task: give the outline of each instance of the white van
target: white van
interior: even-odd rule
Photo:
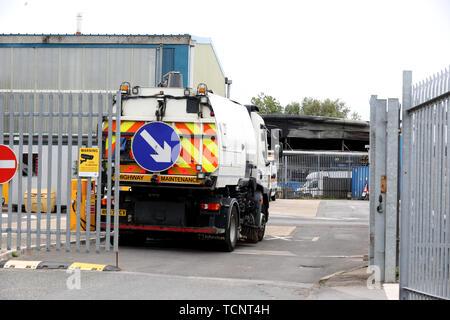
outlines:
[[[323,179],[324,177],[333,178],[343,178],[352,179],[352,171],[321,171],[319,172],[311,172],[306,178],[306,183],[296,190],[296,195],[298,196],[321,197],[324,195],[324,190]]]

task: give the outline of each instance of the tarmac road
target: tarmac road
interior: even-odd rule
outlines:
[[[365,201],[325,200],[277,200],[271,204],[269,222],[264,240],[258,244],[239,243],[233,253],[217,252],[211,241],[171,240],[149,240],[140,246],[119,248],[119,272],[80,271],[79,289],[69,289],[72,275],[65,270],[36,270],[0,269],[0,299],[134,299],[225,300],[308,299],[322,277],[341,271],[365,266],[363,258],[367,253],[369,203]],[[74,247],[71,252],[59,251],[32,251],[14,259],[66,262],[79,261],[115,265],[115,255],[111,252],[92,253],[76,252]]]

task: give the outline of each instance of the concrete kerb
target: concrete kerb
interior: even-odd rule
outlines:
[[[339,295],[346,294],[350,297],[355,296],[364,292],[360,290],[363,289],[367,286],[367,279],[369,279],[370,275],[367,271],[368,264],[364,264],[347,270],[339,271],[321,278],[310,290],[310,295],[322,289],[328,288],[332,290],[336,290],[338,291],[328,291],[325,296],[329,298],[331,293],[335,292]],[[366,294],[366,298],[375,299],[399,300],[399,283],[382,283],[382,286],[376,290],[372,290],[367,287],[368,292],[375,291],[370,294]],[[380,295],[380,290],[385,296],[383,299]],[[365,285],[361,282],[365,280]],[[346,290],[343,288],[349,288]],[[355,294],[351,293],[354,291]]]
[[[341,275],[355,271],[363,268],[367,268],[368,266],[368,264],[364,264],[359,266],[346,270],[339,271],[321,278],[317,284],[318,286],[322,286],[329,280],[340,275]]]
[[[321,278],[318,282],[314,283],[308,290],[307,296],[310,296],[312,293],[313,292],[321,288],[326,282],[334,277],[350,272],[358,270],[362,268],[367,267],[367,264],[363,264],[363,265],[358,266],[350,269],[339,271]]]

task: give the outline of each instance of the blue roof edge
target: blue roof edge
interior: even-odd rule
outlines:
[[[85,36],[132,36],[153,37],[193,37],[189,34],[71,34],[56,33],[54,34],[26,34],[28,33],[20,34],[15,34],[9,33],[11,34],[2,33],[4,34],[0,34],[0,36],[72,36],[76,37]]]

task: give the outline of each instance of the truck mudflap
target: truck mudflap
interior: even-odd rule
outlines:
[[[189,233],[207,234],[216,235],[225,233],[225,229],[218,228],[214,227],[203,228],[195,227],[162,226],[146,225],[133,225],[119,224],[119,229],[130,230],[156,231],[176,232]],[[102,228],[106,228],[106,223],[102,223]],[[115,227],[111,223],[111,228]]]

